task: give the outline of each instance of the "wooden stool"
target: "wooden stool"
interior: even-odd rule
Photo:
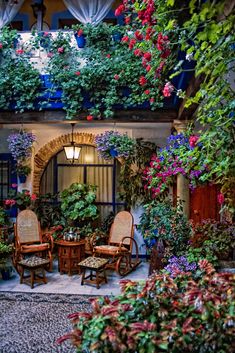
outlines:
[[[47,282],[45,275],[45,266],[49,264],[51,260],[47,259],[45,259],[35,256],[33,256],[27,259],[24,259],[18,262],[18,265],[22,268],[20,276],[20,283],[22,284],[24,279],[31,277],[30,278],[30,282],[31,288],[34,288],[34,283],[37,282],[42,282],[46,284]],[[28,275],[24,276],[24,271],[27,270],[31,273]],[[41,272],[41,275],[37,274],[36,272],[37,270]],[[24,282],[28,284],[26,281]]]
[[[82,275],[81,284],[82,285],[85,283],[89,283],[96,284],[97,289],[99,289],[101,283],[107,283],[107,279],[105,271],[105,267],[109,260],[107,259],[95,257],[89,257],[79,263],[79,265],[82,271]],[[89,275],[85,277],[86,270],[90,270],[90,274]],[[95,274],[93,272],[94,270]],[[94,277],[95,279],[92,278]]]

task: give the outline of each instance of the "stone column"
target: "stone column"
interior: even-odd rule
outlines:
[[[182,206],[183,204],[183,211],[186,217],[189,218],[190,214],[190,200],[189,185],[189,181],[182,174],[178,174],[177,177],[177,199],[183,201]],[[187,129],[187,127],[188,121],[186,121],[174,120],[173,125],[177,132],[178,133],[184,133]]]

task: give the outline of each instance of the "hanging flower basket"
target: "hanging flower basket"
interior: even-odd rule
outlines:
[[[135,154],[136,142],[135,140],[131,138],[126,134],[122,134],[116,131],[108,131],[96,136],[95,140],[97,147],[98,152],[101,157],[107,160],[117,157],[120,157],[127,158],[131,155]]]
[[[30,157],[31,156],[33,143],[36,139],[36,136],[31,133],[24,130],[20,130],[19,132],[11,134],[8,138],[7,140],[9,144],[9,149],[14,159],[18,162],[23,161]]]

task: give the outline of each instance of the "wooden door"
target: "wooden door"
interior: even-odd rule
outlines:
[[[217,200],[217,196],[219,192],[219,187],[216,185],[208,185],[210,184],[198,187],[193,191],[190,192],[190,217],[195,223],[199,223],[204,219],[208,219],[208,218],[216,220],[220,219],[219,211],[220,207]]]

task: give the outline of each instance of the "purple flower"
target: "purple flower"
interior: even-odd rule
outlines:
[[[181,256],[179,257],[173,256],[168,260],[168,264],[164,269],[168,272],[170,273],[171,277],[175,277],[179,274],[183,272],[191,272],[196,270],[197,269],[197,265],[195,262],[189,263],[186,257],[185,256]]]
[[[22,130],[18,133],[14,133],[10,135],[9,136],[7,140],[9,144],[9,149],[14,159],[15,160],[19,162],[28,158],[31,156],[33,142],[36,140],[36,136],[31,133]]]

